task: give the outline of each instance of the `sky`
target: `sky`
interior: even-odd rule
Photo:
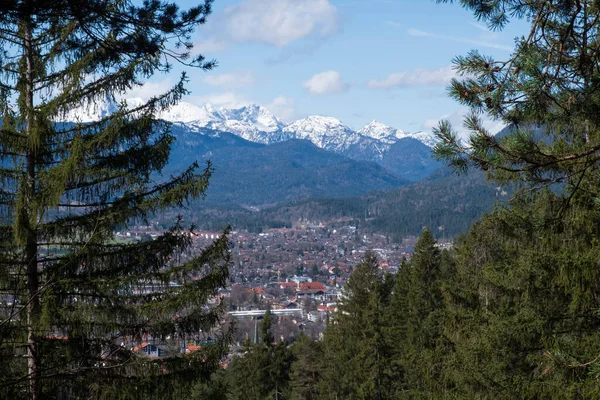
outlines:
[[[447,96],[447,85],[453,76],[452,59],[474,49],[500,60],[508,58],[514,46],[514,38],[525,33],[527,24],[521,21],[512,22],[502,32],[493,32],[457,4],[437,4],[432,0],[215,0],[213,12],[205,25],[198,27],[194,36],[194,51],[218,62],[218,68],[211,71],[188,70],[190,95],[183,100],[198,105],[209,103],[217,107],[232,108],[254,103],[264,106],[286,123],[311,115],[333,116],[356,131],[373,120],[410,132],[429,130],[442,118],[450,120],[459,131],[461,118],[466,109]],[[176,68],[170,75],[157,75],[134,94],[143,97],[163,90],[178,79],[180,69]],[[502,128],[501,122],[489,120],[485,123],[492,133]],[[182,9],[194,2],[179,0]]]

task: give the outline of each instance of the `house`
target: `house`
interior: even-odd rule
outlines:
[[[312,311],[308,313],[307,318],[309,321],[313,322],[317,322],[320,318],[320,313],[316,311]]]
[[[325,294],[325,290],[315,289],[309,289],[305,290],[298,290],[296,294],[298,299],[303,299],[307,298],[316,299],[320,299],[324,298]]]
[[[320,290],[325,292],[327,289],[323,283],[319,282],[305,282],[299,284],[299,290]]]
[[[165,355],[165,351],[160,347],[154,344],[149,343],[145,342],[143,342],[138,346],[133,347],[133,352],[146,355],[150,357],[161,357]]]
[[[284,308],[289,309],[294,309],[299,308],[299,304],[293,301],[289,301],[291,302],[287,302],[287,304],[285,304]]]

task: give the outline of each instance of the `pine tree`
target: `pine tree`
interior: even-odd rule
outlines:
[[[393,275],[380,273],[375,253],[367,252],[363,260],[354,270],[345,288],[345,297],[334,319],[326,328],[324,340],[324,357],[323,378],[320,384],[320,390],[327,399],[343,398],[352,399],[383,399],[390,398],[391,385],[389,368],[391,354],[390,343],[385,337],[389,322],[385,317],[394,283]]]
[[[192,244],[191,234],[184,232],[183,221],[175,221],[173,228],[154,240],[126,244],[114,240],[114,232],[203,195],[212,169],[192,165],[177,176],[160,178],[160,171],[167,164],[173,139],[168,125],[153,116],[177,102],[185,93],[185,73],[173,88],[143,104],[129,107],[123,102],[116,112],[90,123],[57,123],[72,109],[115,100],[157,72],[169,72],[174,62],[208,71],[216,64],[199,56],[191,57],[190,33],[210,14],[212,0],[185,11],[168,2],[151,0],[140,3],[127,0],[58,0],[50,2],[27,0],[8,0],[0,5],[0,208],[0,277],[3,305],[0,324],[0,351],[3,361],[0,391],[6,398],[95,397],[161,398],[184,391],[188,382],[210,374],[218,365],[224,347],[221,343],[188,355],[179,354],[179,341],[200,330],[208,330],[218,321],[220,308],[202,308],[218,288],[225,285],[228,274],[228,241],[224,235],[198,257],[178,259]],[[157,361],[131,351],[147,337],[172,348],[172,354]]]
[[[600,38],[600,25],[597,20],[600,10],[598,1],[499,0],[460,1],[492,29],[502,29],[512,17],[530,22],[528,35],[518,38],[514,53],[506,60],[498,60],[474,50],[466,56],[458,56],[454,61],[456,71],[464,77],[452,80],[450,95],[472,112],[465,118],[464,125],[471,133],[467,143],[462,142],[448,122],[441,122],[436,132],[442,140],[435,148],[437,156],[459,170],[476,167],[486,171],[491,178],[503,183],[517,182],[531,188],[546,187],[555,183],[565,183],[570,194],[576,190],[594,190],[597,164],[600,160],[600,88],[598,84],[600,73],[596,67],[600,61],[598,42]],[[484,128],[480,117],[483,113],[512,127],[512,132],[502,137],[496,137]]]
[[[387,315],[390,324],[388,337],[392,346],[393,355],[392,360],[395,398],[422,398],[441,397],[446,395],[443,370],[445,352],[449,350],[447,341],[444,337],[443,328],[445,305],[443,294],[443,285],[450,280],[453,274],[451,259],[447,253],[442,254],[436,246],[436,242],[430,231],[426,228],[417,243],[414,254],[409,262],[404,262],[397,276]]]
[[[473,227],[457,247],[456,277],[445,293],[447,304],[445,330],[455,349],[447,359],[446,376],[453,381],[457,391],[467,398],[597,398],[600,394],[597,389],[600,321],[598,317],[600,287],[598,283],[597,252],[600,143],[598,67],[599,62],[600,4],[596,1],[529,1],[505,0],[493,1],[460,1],[491,28],[500,29],[513,17],[529,21],[530,32],[517,40],[515,51],[508,60],[499,61],[475,51],[455,60],[456,68],[465,77],[451,81],[451,95],[472,109],[464,124],[472,133],[467,143],[462,143],[447,121],[440,124],[438,134],[442,141],[435,149],[437,155],[459,170],[475,167],[486,171],[489,177],[503,184],[516,183],[524,189],[516,199],[497,209]],[[511,125],[509,133],[497,138],[482,127],[479,112]],[[541,190],[557,183],[551,190]]]
[[[283,399],[283,393],[287,391],[287,387],[289,383],[289,374],[293,356],[284,342],[275,342],[271,329],[272,322],[271,314],[268,310],[264,315],[261,325],[261,342],[253,345],[246,343],[245,354],[241,357],[235,358],[228,370],[232,395],[232,399],[247,399],[251,400],[274,399]]]

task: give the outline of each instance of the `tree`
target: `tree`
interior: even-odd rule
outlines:
[[[320,390],[324,398],[373,399],[381,399],[390,398],[391,381],[389,368],[391,355],[390,343],[385,337],[389,322],[385,317],[394,282],[393,275],[380,273],[375,253],[367,252],[363,260],[354,270],[345,288],[345,299],[339,307],[339,311],[328,325],[325,332],[323,345],[324,357],[323,378],[320,383]]]
[[[404,263],[398,274],[392,297],[388,317],[390,321],[390,337],[394,352],[393,361],[396,376],[395,383],[396,397],[407,397],[431,396],[435,394],[440,397],[444,397],[445,386],[443,380],[443,357],[449,349],[443,334],[444,311],[445,307],[442,289],[444,282],[450,282],[453,275],[450,257],[446,254],[442,255],[430,231],[425,229],[416,245],[414,253],[410,261]]]
[[[94,108],[99,102],[112,102],[156,72],[170,72],[173,62],[209,71],[216,64],[199,56],[191,57],[190,35],[196,26],[204,23],[211,10],[211,0],[185,11],[166,1],[150,0],[140,4],[127,0],[60,0],[49,2],[10,0],[0,4],[0,112],[3,120],[0,130],[0,279],[4,300],[0,324],[0,351],[3,360],[0,392],[9,398],[88,397],[163,397],[184,390],[191,377],[208,376],[217,366],[223,350],[223,344],[188,355],[178,354],[178,340],[215,325],[221,308],[202,308],[208,297],[227,282],[229,257],[227,236],[222,236],[199,256],[178,263],[177,256],[193,244],[181,221],[176,221],[170,230],[154,240],[128,244],[113,241],[114,231],[203,195],[212,169],[193,165],[175,177],[160,178],[160,171],[167,164],[173,139],[168,125],[153,116],[174,104],[186,93],[185,73],[169,91],[131,108],[123,101],[113,113],[91,123],[58,123],[66,113],[83,105]],[[145,337],[165,345],[169,356],[156,361],[131,351]]]
[[[562,218],[555,217],[563,206],[562,199],[551,193],[541,193],[533,200],[514,201],[510,207],[500,207],[477,224],[456,245],[456,277],[445,293],[447,301],[444,329],[454,349],[445,360],[445,377],[459,393],[468,398],[508,399],[513,398],[595,398],[600,395],[597,384],[600,348],[598,305],[595,300],[600,292],[597,264],[598,250],[595,244],[599,233],[597,225],[598,209],[573,208]]]
[[[302,333],[298,335],[297,339],[291,346],[291,351],[294,357],[294,360],[290,368],[290,375],[289,394],[287,398],[291,400],[314,400],[318,398],[318,385],[321,374],[321,347],[320,342],[315,341]]]
[[[289,375],[292,359],[292,355],[284,342],[275,342],[271,329],[271,315],[268,310],[264,316],[261,325],[261,343],[253,345],[246,343],[244,356],[235,358],[228,370],[231,378],[231,391],[233,399],[248,399],[252,400],[273,399],[283,399],[282,393],[286,392],[290,380]]]
[[[450,94],[473,111],[464,121],[471,134],[467,143],[462,143],[448,122],[442,122],[437,131],[442,142],[436,146],[435,153],[456,169],[480,168],[499,183],[517,183],[524,191],[506,206],[500,206],[472,228],[457,246],[456,278],[445,294],[447,304],[445,328],[455,349],[446,362],[448,375],[459,392],[469,398],[594,398],[600,396],[597,390],[599,342],[597,244],[598,192],[600,151],[599,88],[599,3],[595,1],[529,1],[503,0],[494,1],[460,1],[490,27],[499,30],[513,17],[530,22],[530,32],[519,40],[509,60],[499,61],[475,51],[454,61],[463,78],[452,80]],[[506,135],[494,136],[482,127],[480,112],[510,125]]]
[[[436,155],[461,171],[473,166],[487,171],[489,176],[500,182],[516,182],[532,188],[546,187],[555,183],[564,183],[570,193],[580,189],[594,191],[600,154],[599,110],[600,104],[600,71],[596,68],[600,61],[600,25],[597,20],[600,13],[598,2],[585,0],[534,0],[466,1],[460,1],[492,29],[501,29],[508,23],[511,16],[531,22],[529,34],[518,39],[515,50],[508,60],[498,60],[475,51],[454,60],[456,71],[464,78],[451,80],[450,95],[459,102],[469,107],[472,112],[465,118],[464,125],[471,133],[467,143],[462,142],[448,122],[441,122],[437,130],[441,142],[435,148]],[[513,132],[498,138],[483,128],[480,117],[482,113],[510,125]]]

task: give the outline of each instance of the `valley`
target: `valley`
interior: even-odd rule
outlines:
[[[426,131],[410,133],[373,121],[356,132],[333,117],[310,116],[286,125],[262,106],[250,105],[236,109],[217,109],[208,104],[200,107],[181,102],[159,116],[170,123],[175,140],[170,161],[157,180],[176,175],[195,162],[204,165],[210,160],[212,173],[205,199],[192,203],[184,209],[165,213],[160,220],[166,225],[179,213],[202,229],[220,230],[230,224],[235,228],[257,233],[271,228],[292,227],[305,221],[329,224],[341,217],[348,218],[370,232],[384,234],[399,242],[405,237],[419,235],[424,226],[430,227],[436,236],[452,238],[463,232],[496,202],[509,199],[504,189],[487,184],[481,172],[458,176],[432,157],[431,150],[437,139]],[[72,121],[92,121],[112,110],[114,106],[107,102],[91,110],[81,109],[67,117]],[[134,107],[139,100],[129,99],[127,103]]]

